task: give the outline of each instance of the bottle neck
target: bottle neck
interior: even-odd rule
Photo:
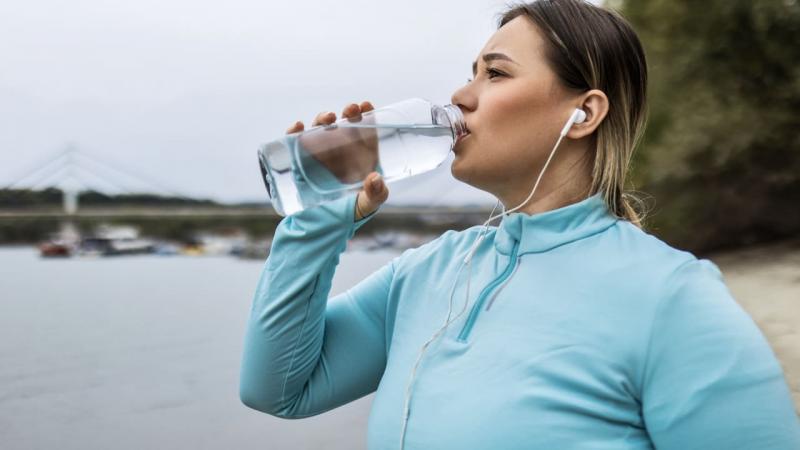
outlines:
[[[468,133],[464,117],[459,107],[455,105],[450,104],[435,108],[434,121],[439,124],[450,126],[453,136],[453,142],[456,142]]]

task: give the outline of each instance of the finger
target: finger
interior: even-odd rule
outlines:
[[[381,175],[376,172],[372,172],[368,177],[368,189],[370,193],[370,197],[373,198],[377,197],[381,193],[385,186]]]
[[[342,113],[342,117],[350,118],[360,116],[361,112],[360,106],[354,103],[350,103],[352,104],[348,104],[343,110]]]
[[[371,199],[379,204],[385,202],[388,197],[388,189],[382,177],[378,174],[372,179],[372,191],[370,194]]]
[[[315,126],[323,124],[328,124],[333,123],[336,119],[335,113],[329,111],[327,112],[322,112],[317,115],[312,123],[312,126]]]
[[[370,111],[374,109],[374,106],[368,101],[362,101],[360,105],[361,111],[362,113],[368,111]]]
[[[317,115],[312,122],[312,125],[315,126],[323,124],[329,124],[335,120],[335,114],[330,111],[322,112]]]
[[[361,110],[358,104],[352,103],[345,107],[343,111],[342,116],[348,119],[348,121],[355,122],[361,120]]]
[[[362,183],[362,190],[367,194],[368,198],[372,198],[373,186],[373,182],[374,176],[377,172],[372,172],[367,175]]]
[[[388,199],[388,190],[381,176],[376,172],[371,172],[365,179],[363,182],[363,188],[360,192],[363,196],[363,203],[359,203],[364,211],[375,211],[373,210]]]
[[[304,125],[302,121],[297,121],[286,130],[286,134],[289,134],[304,130]]]

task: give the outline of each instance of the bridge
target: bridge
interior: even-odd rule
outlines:
[[[3,189],[22,189],[39,190],[50,187],[59,189],[63,192],[62,209],[60,213],[52,211],[34,213],[30,211],[7,211],[2,213],[7,217],[24,215],[28,213],[35,214],[73,216],[79,213],[79,195],[81,191],[91,190],[108,195],[133,194],[140,194],[144,193],[188,200],[192,199],[174,189],[166,187],[161,183],[141,174],[134,173],[131,169],[122,169],[117,165],[109,163],[98,157],[84,151],[79,151],[75,145],[69,144],[66,148],[44,158],[24,171],[11,182],[4,186]]]
[[[91,190],[108,195],[133,194],[147,194],[184,200],[191,202],[197,200],[148,176],[114,163],[87,152],[78,150],[75,145],[69,144],[64,149],[41,159],[2,188],[7,189],[24,189],[38,190],[49,187],[59,188],[63,192],[62,207],[44,207],[17,209],[0,208],[0,220],[35,219],[67,220],[72,219],[125,219],[194,218],[198,219],[213,218],[260,218],[276,222],[282,218],[266,203],[249,205],[166,205],[162,206],[144,205],[117,205],[103,206],[79,205],[80,191]],[[483,223],[491,209],[484,207],[424,207],[384,205],[377,219],[381,222],[415,222],[428,225],[464,223],[468,224]]]

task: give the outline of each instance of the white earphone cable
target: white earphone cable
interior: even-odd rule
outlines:
[[[424,344],[412,370],[411,378],[407,387],[405,401],[403,419],[403,430],[401,436],[400,448],[402,449],[404,445],[405,430],[407,425],[409,413],[409,404],[411,396],[410,394],[413,387],[413,383],[418,366],[429,344],[438,338],[440,334],[444,332],[448,326],[465,312],[467,304],[466,301],[463,310],[450,321],[453,303],[453,297],[458,280],[464,264],[460,264],[454,280],[449,299],[449,305],[447,317],[443,326]],[[468,301],[471,273],[471,262],[467,262],[468,274],[466,292],[466,296]],[[500,203],[499,199],[490,213],[490,217],[492,216]],[[488,229],[485,225],[481,235]]]
[[[490,218],[484,222],[482,230],[460,265],[455,277],[449,298],[449,307],[447,317],[444,324],[423,346],[414,365],[406,391],[403,414],[403,422],[399,449],[404,450],[404,441],[410,410],[409,406],[416,372],[421,360],[429,345],[439,337],[451,323],[458,319],[467,309],[469,301],[469,295],[471,275],[471,259],[484,237],[490,223],[495,219],[517,210],[526,204],[533,196],[540,182],[556,151],[572,124],[582,122],[585,118],[585,112],[576,109],[566,123],[540,172],[530,193],[524,201],[507,212],[503,204],[503,213],[493,216],[500,201],[498,200],[490,214]],[[464,308],[451,321],[450,316],[452,312],[453,297],[460,273],[466,263],[468,269],[467,282],[465,296]]]

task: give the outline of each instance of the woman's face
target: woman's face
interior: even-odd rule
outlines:
[[[527,195],[554,145],[561,129],[575,107],[577,97],[561,85],[545,60],[545,43],[535,25],[524,16],[519,16],[499,28],[485,45],[478,58],[473,80],[453,94],[451,103],[460,107],[464,115],[470,134],[454,147],[455,158],[451,166],[451,172],[455,178],[492,194],[501,199],[514,197],[523,190]]]

